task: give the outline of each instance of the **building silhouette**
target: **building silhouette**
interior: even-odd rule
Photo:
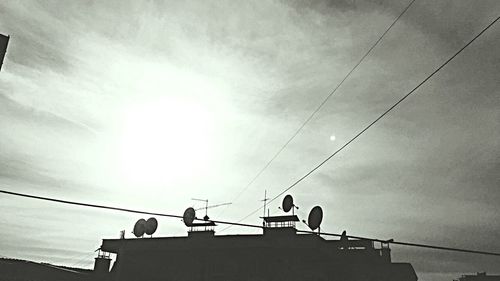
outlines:
[[[109,271],[109,260],[96,258],[96,274],[103,280],[117,281],[136,280],[174,280],[178,281],[191,280],[203,281],[222,280],[285,280],[289,281],[302,280],[339,280],[346,281],[355,280],[386,281],[417,281],[417,276],[411,264],[392,262],[388,244],[382,244],[377,248],[372,240],[327,240],[316,234],[298,234],[292,222],[281,222],[264,228],[263,234],[251,235],[216,235],[212,229],[192,227],[187,236],[181,237],[140,238],[126,239],[104,239],[100,250],[104,252],[117,254],[116,260]]]
[[[7,47],[9,40],[9,38],[11,37],[0,34],[0,70],[1,70],[3,63],[5,55],[6,55]]]
[[[0,258],[0,281],[48,281],[53,280],[76,281],[94,281],[92,271],[78,268],[72,268],[54,265],[46,263],[42,263],[30,261],[5,258]]]
[[[486,272],[479,272],[474,275],[463,275],[457,279],[453,280],[456,281],[500,281],[500,275],[487,275]]]

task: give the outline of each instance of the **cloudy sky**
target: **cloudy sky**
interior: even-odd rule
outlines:
[[[25,1],[5,0],[0,2],[0,33],[12,35],[0,80],[0,189],[122,207],[177,214],[189,206],[201,206],[190,198],[208,198],[211,204],[234,202],[229,207],[210,210],[214,219],[237,221],[260,206],[265,190],[273,197],[350,139],[499,15],[500,4],[497,0],[463,1],[417,0],[371,54],[263,174],[246,190],[245,186],[308,117],[409,2],[384,0],[246,1]],[[323,205],[325,216],[322,230],[378,238],[500,252],[500,171],[500,98],[499,87],[500,53],[500,24],[495,25],[406,101],[311,176],[291,190],[303,219],[314,205]],[[93,251],[99,247],[102,238],[118,238],[120,229],[129,232],[140,216],[40,202],[0,195],[0,255],[70,265],[92,267]],[[499,274],[500,258],[393,246],[393,260],[412,262],[421,280],[449,280],[467,272],[485,271]],[[185,235],[186,230],[181,221],[160,218],[158,235]],[[252,233],[249,229],[233,227],[221,233]],[[271,212],[278,212],[279,199],[271,205]],[[244,222],[260,223],[257,214]]]

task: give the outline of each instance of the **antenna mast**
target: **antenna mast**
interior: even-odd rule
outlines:
[[[205,208],[204,206],[205,212],[205,217],[208,217],[208,199],[202,199],[192,198],[192,200],[197,201],[205,202]]]
[[[267,201],[271,198],[267,198],[267,190],[265,190],[264,197],[264,199],[260,201],[263,201],[263,218],[266,217],[266,205]],[[263,225],[265,225],[265,223],[263,220]]]
[[[202,220],[209,221],[208,213],[208,209],[214,208],[222,206],[231,205],[232,203],[230,202],[213,205],[208,205],[208,199],[200,199],[192,198],[192,200],[197,201],[205,202],[205,206],[201,208],[193,209],[196,211],[204,209],[205,211],[205,215]]]

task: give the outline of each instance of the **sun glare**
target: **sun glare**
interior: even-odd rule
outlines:
[[[179,98],[163,98],[137,105],[128,110],[124,119],[120,147],[120,165],[122,174],[129,183],[136,184],[146,184],[153,185],[183,182],[206,172],[209,166],[213,145],[213,119],[208,109],[196,101]]]

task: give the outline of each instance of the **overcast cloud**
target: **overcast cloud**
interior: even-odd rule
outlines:
[[[12,36],[0,79],[0,189],[81,201],[178,214],[194,203],[190,197],[208,198],[215,204],[232,200],[279,149],[405,7],[408,1],[99,1],[0,1],[0,33]],[[500,252],[499,232],[500,172],[499,24],[495,25],[417,92],[309,178],[291,190],[303,216],[317,203],[325,208],[324,230],[387,239]],[[417,0],[379,45],[258,180],[229,207],[211,212],[217,219],[235,221],[259,207],[265,189],[274,196],[347,141],[413,87],[500,14],[499,1],[441,1]],[[123,228],[129,232],[138,216],[50,204],[2,195],[0,199],[0,255],[72,265],[92,266],[92,252],[100,246],[101,239],[117,237]],[[451,280],[464,273],[482,271],[499,274],[500,260],[495,258],[394,246],[393,260],[412,262],[420,280]],[[184,235],[186,230],[180,221],[161,219],[158,235]],[[249,232],[235,227],[225,233]],[[257,214],[246,222],[260,223]],[[270,209],[277,213],[278,201]]]

